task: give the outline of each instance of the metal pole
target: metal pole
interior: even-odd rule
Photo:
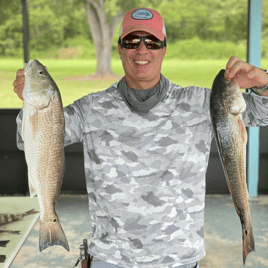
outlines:
[[[262,15],[262,0],[248,0],[248,41],[247,58],[247,62],[257,67],[260,67],[261,55],[261,37]],[[247,166],[249,197],[256,197],[258,194],[259,168],[259,127],[250,127],[248,130],[248,162]]]
[[[22,0],[23,14],[23,36],[24,54],[24,63],[28,63],[28,59],[29,55],[28,50],[28,24],[27,7],[27,0]]]

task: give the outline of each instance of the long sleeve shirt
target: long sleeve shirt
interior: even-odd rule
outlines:
[[[89,94],[64,108],[65,124],[65,146],[78,142],[83,144],[86,181],[88,195],[91,230],[90,241],[88,252],[99,259],[124,267],[168,268],[181,266],[190,267],[205,256],[204,234],[205,180],[209,157],[211,142],[213,136],[209,109],[210,89],[192,86],[182,87],[169,81],[169,88],[163,101],[159,103],[143,116],[131,112],[123,100],[117,89],[117,83],[104,91]],[[246,126],[263,126],[268,125],[268,97],[260,96],[253,93],[243,93],[247,106],[243,119]],[[23,150],[24,146],[21,136],[22,112],[17,117],[18,134],[17,143],[18,148]]]

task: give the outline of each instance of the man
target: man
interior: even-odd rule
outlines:
[[[147,8],[140,8],[129,11],[125,14],[120,31],[118,50],[126,76],[105,91],[90,94],[64,108],[65,122],[65,146],[78,142],[83,142],[89,207],[92,230],[88,252],[93,256],[92,267],[144,267],[165,268],[178,267],[182,268],[199,267],[197,262],[205,256],[204,233],[205,177],[209,156],[212,133],[209,109],[210,89],[192,86],[184,88],[174,84],[161,74],[161,65],[166,52],[166,30],[161,16],[157,11]],[[262,70],[242,61],[236,57],[231,57],[226,66],[225,78],[235,78],[241,88],[257,87],[268,89],[268,75]],[[268,125],[267,111],[268,107],[268,90],[259,95],[254,93],[243,94],[247,104],[247,109],[243,117],[246,126],[255,126]],[[24,82],[23,70],[18,70],[13,89],[21,99]],[[18,130],[18,147],[23,150],[23,142],[20,136],[22,115],[22,110],[17,118]]]

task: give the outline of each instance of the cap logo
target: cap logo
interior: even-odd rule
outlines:
[[[148,20],[152,18],[153,16],[152,12],[150,10],[146,9],[139,9],[135,10],[132,14],[132,18],[139,20]]]

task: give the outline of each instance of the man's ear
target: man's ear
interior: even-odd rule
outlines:
[[[121,45],[118,44],[118,52],[120,56],[121,61],[122,59],[123,54],[122,56],[123,53],[123,50],[121,46]]]
[[[164,46],[163,49],[163,60],[166,53],[166,46]]]

